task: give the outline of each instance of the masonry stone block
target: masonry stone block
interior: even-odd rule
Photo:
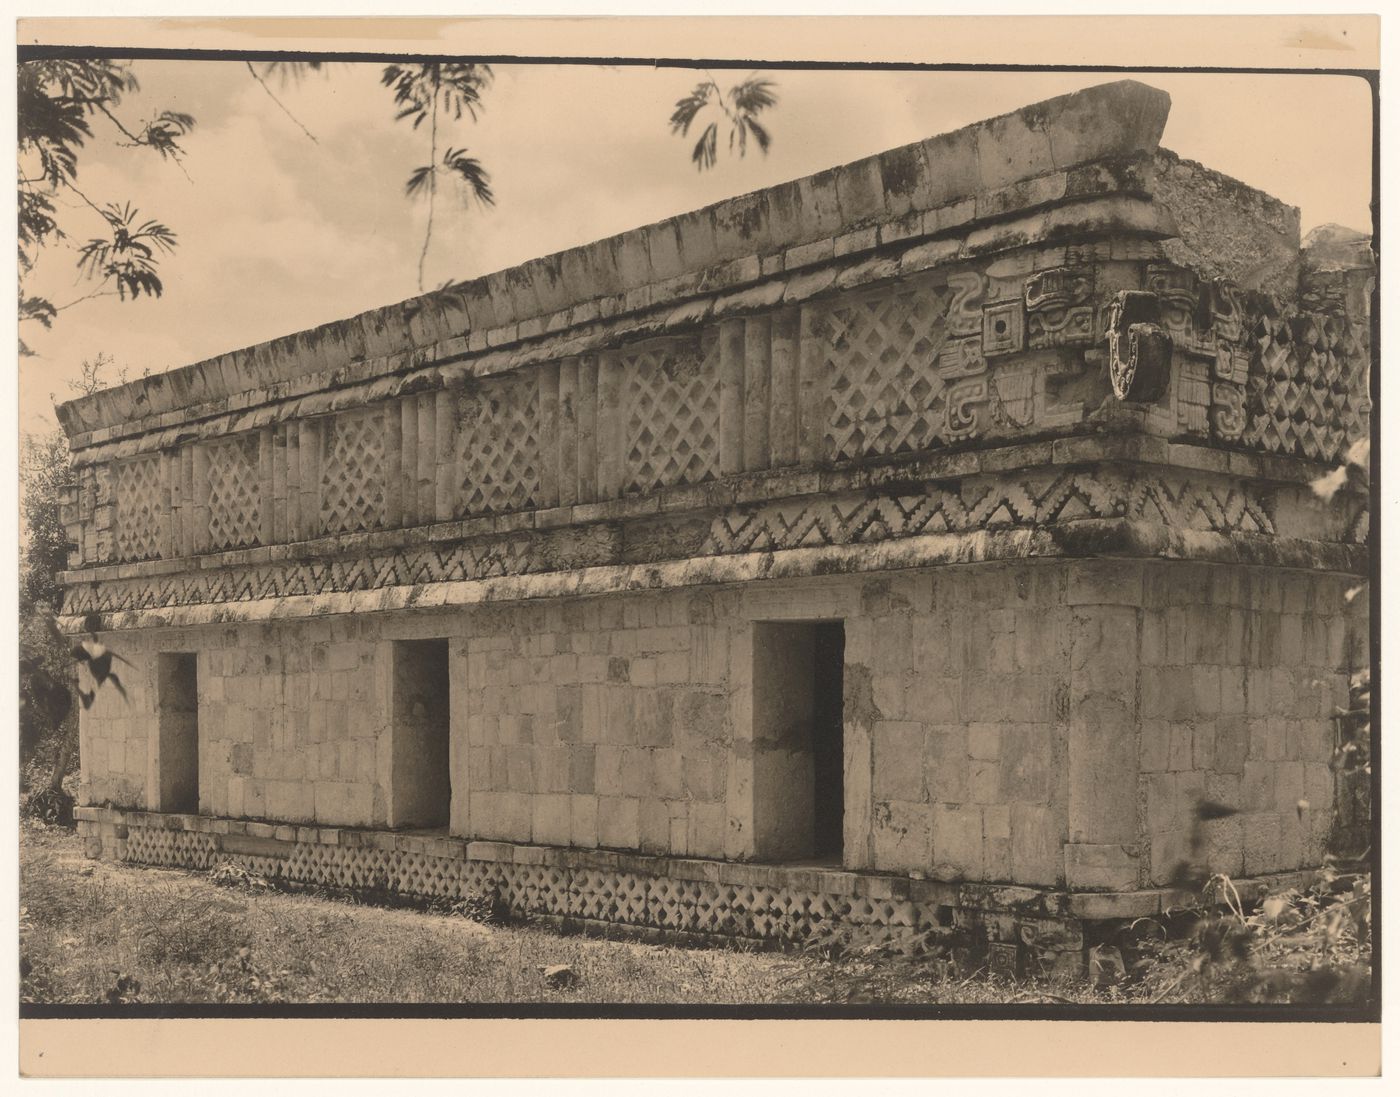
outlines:
[[[965,793],[969,770],[969,760],[966,743],[966,729],[961,725],[932,725],[929,729],[927,743],[926,781],[932,801],[960,802]]]
[[[921,870],[927,867],[930,848],[930,810],[926,805],[898,800],[876,802],[873,814],[872,846],[874,867],[882,871]],[[980,851],[975,863],[980,865]]]
[[[1280,816],[1272,812],[1251,812],[1243,817],[1244,845],[1244,864],[1247,875],[1275,872],[1283,868],[1282,829]]]
[[[925,731],[923,723],[880,721],[874,724],[872,732],[872,747],[874,758],[874,777],[873,794],[877,800],[899,800],[918,802],[924,798],[923,769]]]
[[[726,837],[729,821],[724,804],[692,802],[688,808],[688,832],[687,843],[689,855],[704,857],[724,857],[727,851]]]
[[[1135,846],[1070,843],[1065,846],[1065,864],[1066,882],[1071,888],[1121,890],[1133,888],[1139,884],[1139,865],[1138,852]]]
[[[100,611],[113,646],[132,662],[126,704],[103,692],[80,724],[83,800],[155,808],[175,753],[161,738],[155,654],[198,652],[199,805],[213,827],[237,817],[346,827],[347,842],[402,821],[405,728],[385,653],[448,638],[447,838],[623,850],[639,875],[666,856],[756,862],[809,853],[834,760],[841,773],[839,858],[872,897],[904,895],[906,876],[1112,892],[1164,884],[1188,850],[1192,804],[1203,795],[1244,812],[1207,825],[1210,867],[1238,876],[1317,861],[1333,801],[1330,716],[1365,645],[1349,639],[1344,592],[1364,566],[1362,501],[1343,494],[1324,512],[1305,484],[1367,429],[1364,293],[1328,301],[1330,408],[1294,414],[1288,393],[1315,388],[1301,347],[1317,306],[1285,286],[1256,301],[1215,280],[1212,237],[1289,267],[1297,216],[1239,183],[1224,210],[1217,176],[1157,149],[1167,97],[1127,80],[1098,87],[463,285],[461,307],[392,307],[64,405],[79,484],[63,515],[76,544],[64,627]],[[1097,318],[1120,289],[1188,297],[1200,307],[1171,315],[1176,383],[1150,411],[1134,410],[1111,393]],[[822,701],[833,743],[795,748],[838,671],[764,698],[764,677],[799,664],[788,622],[841,621],[840,696]],[[1244,330],[1276,350],[1238,408],[1230,347]],[[791,886],[793,876],[759,863],[739,874],[759,887]],[[889,397],[932,382],[942,403]],[[963,885],[948,900],[965,915],[983,899]],[[1000,933],[1015,930],[1004,911],[976,915]]]
[[[934,804],[931,809],[930,824],[932,835],[932,852],[935,871],[940,877],[974,880],[983,878],[983,834],[981,809],[973,805]]]

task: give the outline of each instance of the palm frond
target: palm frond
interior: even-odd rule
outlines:
[[[717,160],[717,142],[718,128],[717,123],[711,122],[706,127],[693,149],[691,159],[700,171],[714,166]]]
[[[713,79],[697,84],[690,93],[677,101],[669,120],[672,135],[686,136],[707,108],[713,107],[714,119],[707,124],[692,150],[691,161],[702,171],[714,166],[717,161],[718,128],[721,121],[729,122],[728,149],[742,157],[746,155],[750,138],[756,142],[761,152],[767,154],[772,142],[771,133],[755,118],[759,113],[777,104],[776,86],[771,80],[754,76],[732,86],[727,93],[723,93]]]
[[[494,205],[494,197],[490,184],[489,176],[480,161],[467,155],[467,150],[449,148],[444,155],[442,165],[457,176],[467,187],[471,196],[484,205]]]
[[[163,284],[157,271],[156,252],[173,253],[177,244],[177,236],[168,226],[150,219],[138,222],[139,212],[129,203],[122,205],[111,203],[102,212],[111,230],[111,238],[95,237],[80,247],[77,263],[80,272],[89,278],[101,282],[114,282],[120,299],[136,298],[144,294],[157,297],[163,294]]]
[[[755,114],[765,109],[775,106],[777,102],[776,85],[770,80],[754,77],[741,82],[730,89],[729,96],[737,112],[744,114]]]
[[[178,159],[183,155],[183,150],[179,144],[179,139],[189,134],[195,126],[195,118],[187,113],[166,110],[162,112],[154,119],[147,124],[139,141],[153,148],[163,157]]]
[[[696,86],[690,94],[677,101],[670,119],[671,133],[683,136],[687,135],[691,126],[700,112],[710,101],[713,85],[707,82]]]

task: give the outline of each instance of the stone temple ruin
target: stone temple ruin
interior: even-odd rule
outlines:
[[[104,689],[81,720],[82,828],[91,856],[204,868],[226,857],[283,879],[453,897],[492,892],[508,907],[588,930],[619,924],[649,936],[796,939],[842,923],[893,939],[961,926],[998,971],[1037,972],[1077,965],[1101,925],[1169,908],[1183,861],[1231,874],[1246,895],[1319,863],[1332,821],[1331,714],[1366,655],[1364,612],[1343,597],[1367,568],[1367,500],[1347,491],[1324,503],[1308,487],[1369,430],[1371,252],[1364,237],[1332,229],[1300,248],[1298,210],[1158,147],[1170,100],[1150,86],[1106,84],[406,302],[72,401],[59,408],[80,480],[64,514],[73,547],[63,622],[120,652],[129,699]],[[1240,810],[1195,829],[1201,796]]]

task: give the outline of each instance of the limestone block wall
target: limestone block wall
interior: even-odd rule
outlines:
[[[1367,662],[1365,613],[1344,598],[1355,581],[1343,576],[1253,568],[1167,567],[1155,564],[1145,568],[1141,624],[1139,799],[1141,831],[1151,884],[1167,883],[1175,865],[1190,857],[1191,815],[1184,808],[1201,796],[1239,809],[1240,814],[1204,825],[1205,859],[1213,871],[1250,876],[1321,864],[1333,818],[1334,777],[1328,765],[1335,743],[1334,711],[1347,708],[1347,675]]]
[[[159,810],[156,673],[158,652],[198,652],[200,812],[208,815],[342,826],[387,826],[393,778],[392,682],[395,641],[443,638],[449,649],[451,833],[466,838],[731,860],[754,859],[765,741],[754,730],[755,623],[841,620],[844,628],[843,865],[854,870],[921,873],[933,879],[1116,890],[1166,884],[1181,861],[1201,857],[1216,871],[1255,875],[1318,864],[1331,817],[1332,708],[1343,703],[1362,625],[1344,599],[1347,576],[1232,565],[1120,560],[1044,560],[977,564],[907,571],[278,623],[132,632],[112,640],[131,662],[128,706],[105,690],[83,724],[84,803]],[[1205,825],[1202,850],[1190,850],[1194,804],[1202,795],[1241,812]]]
[[[128,697],[125,702],[110,685],[96,692],[92,708],[83,712],[78,723],[81,778],[80,802],[134,808],[152,805],[147,795],[150,758],[158,737],[154,684],[156,669],[154,655],[146,653],[144,642],[138,640],[131,644],[120,644],[117,650],[133,664],[117,669]],[[92,691],[93,684],[85,669],[79,669],[79,688]]]
[[[206,815],[365,826],[385,822],[385,795],[380,772],[387,746],[384,684],[375,659],[379,652],[371,639],[379,630],[348,618],[274,625],[133,632],[109,638],[112,647],[132,664],[121,672],[129,697],[126,703],[109,687],[101,690],[81,725],[83,802],[161,811],[160,788],[158,658],[163,651],[197,654],[199,810]]]
[[[753,777],[766,745],[754,738],[754,622],[841,620],[845,629],[844,864],[859,869],[938,871],[947,878],[1053,884],[1059,878],[1065,829],[1064,764],[1068,662],[1064,640],[1066,567],[1050,563],[1014,572],[998,565],[685,592],[580,600],[561,608],[507,607],[474,616],[466,651],[466,755],[458,754],[454,798],[453,832],[510,841],[612,847],[702,857],[752,858],[755,816],[763,811]]]
[[[562,605],[505,607],[472,614],[461,660],[453,669],[466,689],[454,694],[455,734],[465,745],[454,766],[453,831],[491,839],[713,857],[724,857],[727,846],[730,752],[737,738],[730,705],[730,626],[715,613],[716,595],[683,592],[577,600]]]
[[[1017,568],[1000,565],[955,568],[867,581],[860,588],[861,617],[847,626],[852,749],[870,758],[869,818],[854,820],[854,863],[861,867],[930,871],[938,878],[1052,884],[1060,879],[1067,822],[1066,782],[1069,672],[1066,565],[1054,563]]]

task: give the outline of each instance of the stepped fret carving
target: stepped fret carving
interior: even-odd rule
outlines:
[[[852,495],[827,500],[782,502],[714,518],[703,550],[717,554],[876,542],[918,535],[1018,527],[1038,527],[1085,518],[1125,518],[1163,524],[1172,528],[1219,532],[1273,533],[1274,524],[1265,500],[1237,486],[1102,472],[1036,472],[1015,480],[972,479],[956,487],[933,486],[921,491],[875,497]]]
[[[1047,527],[1084,518],[1126,518],[1170,527],[1222,533],[1275,533],[1270,497],[1253,488],[1223,481],[1092,471],[1067,472],[1048,470],[1009,478],[985,477],[897,492],[844,494],[818,499],[798,499],[736,509],[715,516],[697,555],[718,555],[819,546],[869,543],[935,533],[964,533],[991,529]],[[536,536],[524,533],[505,538],[404,548],[363,558],[262,564],[70,586],[65,602],[65,613],[117,612],[488,579],[550,571],[560,566],[554,552]],[[618,562],[606,546],[586,555],[571,549],[569,566],[597,566]]]

